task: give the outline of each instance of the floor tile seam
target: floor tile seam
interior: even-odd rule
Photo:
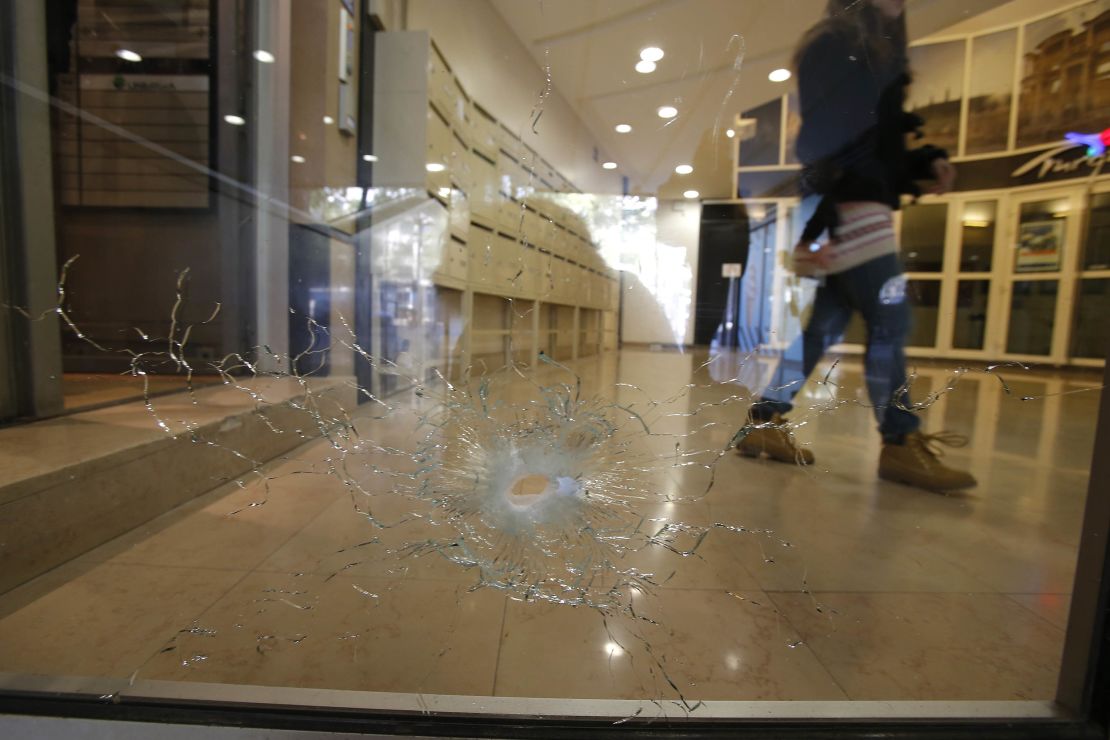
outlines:
[[[501,654],[505,638],[505,626],[507,619],[507,612],[509,600],[507,597],[503,599],[502,613],[498,633],[498,642],[497,653],[495,658],[492,682],[490,690],[490,696],[497,696],[497,684],[501,661]]]
[[[288,536],[266,552],[264,556],[255,561],[254,565],[250,567],[249,572],[252,573],[260,572],[259,567],[300,534],[308,527],[320,518],[333,506],[344,497],[338,494],[335,499],[322,506],[316,514],[306,521],[298,528],[291,530]]]
[[[239,578],[234,580],[229,586],[218,593],[206,606],[194,613],[194,617],[185,621],[185,625],[191,622],[198,622],[218,604],[229,595],[246,579],[251,575],[251,571],[239,571],[241,574]],[[139,663],[132,675],[132,679],[138,676],[146,666],[150,664],[170,643],[174,641],[184,628],[179,626],[169,638],[157,645],[152,653],[144,660]]]
[[[1008,593],[1003,594],[1010,602],[1015,604],[1038,620],[1042,622],[1053,630],[1060,633],[1062,635],[1066,634],[1066,627],[1060,627],[1054,623],[1045,616],[1013,597],[1016,596],[1035,596],[1041,594],[1025,594]]]
[[[774,595],[769,592],[765,592],[772,604],[778,617],[784,620],[789,627],[802,642],[804,646],[826,673],[837,688],[844,696],[846,700],[851,701],[856,699],[841,682],[836,674],[821,656],[816,648],[812,645],[808,636],[792,621],[783,608],[782,604],[775,600]]]

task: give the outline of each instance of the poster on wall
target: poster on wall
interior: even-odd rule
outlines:
[[[965,54],[965,40],[948,42],[911,47],[909,51],[910,65],[914,75],[913,82],[907,92],[907,109],[922,117],[925,121],[923,142],[946,149],[952,157],[958,152],[959,129],[963,89]]]
[[[1015,54],[1017,50],[1017,29],[1012,29],[973,38],[972,43],[968,102],[969,106],[965,154],[977,154],[1007,149],[1013,97]]]
[[[1110,0],[1098,0],[1027,25],[1024,33],[1023,66],[1019,97],[1018,128],[1016,146],[1020,148],[1062,140],[1066,131],[1097,131],[1106,127],[1110,111]]]
[[[1059,270],[1064,238],[1064,221],[1060,219],[1047,220],[1024,222],[1020,224],[1015,263],[1015,272],[1034,272]]]

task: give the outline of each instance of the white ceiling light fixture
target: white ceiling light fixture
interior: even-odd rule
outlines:
[[[446,168],[445,164],[434,162],[426,164],[426,171],[436,173],[445,171]]]
[[[610,170],[616,169],[618,166],[617,162],[607,161],[602,164],[603,169]]]
[[[142,61],[142,56],[136,52],[128,49],[119,49],[114,53],[117,57],[125,61],[132,62],[138,62]]]
[[[669,119],[675,117],[678,113],[677,108],[670,106],[662,106],[657,109],[657,115],[661,118]]]
[[[334,118],[330,117],[332,116],[325,115],[322,120],[325,125],[330,125],[334,123]]]
[[[362,157],[363,161],[369,162],[373,163],[378,161],[378,159],[375,155],[367,154]]]
[[[695,199],[699,197],[700,193],[696,190],[688,190],[683,193],[685,198],[690,199]]]
[[[778,68],[769,73],[768,79],[773,82],[783,82],[789,80],[792,75],[789,69],[782,68]]]
[[[676,166],[674,172],[680,175],[685,175],[689,174],[693,172],[693,167],[688,164],[681,164]]]
[[[649,62],[658,62],[664,57],[664,53],[662,49],[658,47],[645,47],[640,52],[640,59]]]
[[[269,64],[275,62],[275,57],[271,52],[261,49],[253,51],[253,56],[258,62]]]
[[[726,133],[727,137],[731,139],[735,137],[735,133],[734,129],[729,128],[731,129],[727,129]]]
[[[300,155],[291,155],[291,161],[295,163],[300,164],[305,163],[305,158]]]
[[[632,131],[632,127],[628,124],[623,123],[615,125],[615,131],[619,133],[628,133]]]
[[[237,126],[245,125],[246,121],[243,117],[237,115],[233,115],[229,114],[224,116],[224,121],[229,124]]]
[[[649,74],[655,71],[656,67],[655,63],[650,61],[642,60],[635,65],[636,71],[642,74]]]

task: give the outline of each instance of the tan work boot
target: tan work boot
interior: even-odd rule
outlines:
[[[758,457],[763,454],[776,461],[810,466],[815,461],[811,451],[797,446],[794,436],[785,418],[775,413],[770,421],[759,422],[749,419],[748,424],[749,430],[737,444],[738,453],[748,457]]]
[[[941,452],[937,443],[960,448],[968,443],[965,436],[942,432],[934,434],[913,433],[906,435],[904,444],[884,443],[880,458],[878,475],[883,479],[902,483],[932,491],[951,491],[975,486],[977,482],[971,474],[945,466],[939,459]]]

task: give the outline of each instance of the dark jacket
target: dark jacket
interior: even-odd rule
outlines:
[[[802,124],[797,143],[797,154],[803,165],[802,182],[804,192],[825,196],[803,233],[803,239],[814,240],[827,228],[835,236],[837,203],[853,201],[877,201],[898,209],[901,194],[921,195],[915,180],[932,179],[931,166],[934,159],[947,157],[945,150],[929,145],[910,150],[906,145],[906,135],[913,134],[919,138],[922,118],[904,111],[905,93],[910,80],[907,61],[903,57],[881,66],[870,58],[865,48],[834,28],[817,37],[800,56],[798,79]]]

